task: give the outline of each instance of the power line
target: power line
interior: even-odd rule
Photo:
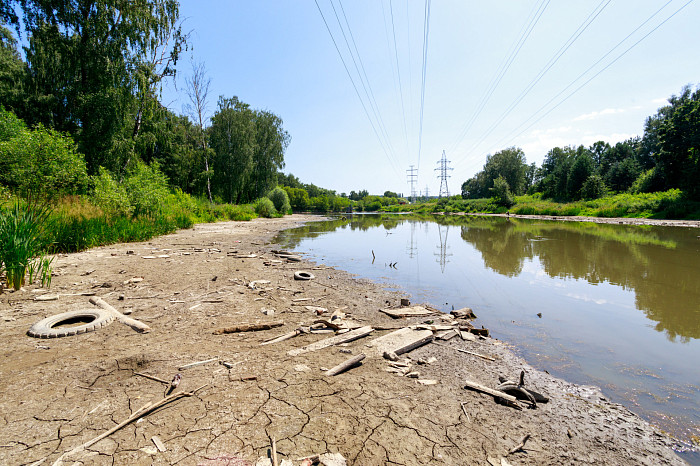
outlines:
[[[506,118],[540,81],[544,76],[559,60],[564,54],[582,34],[595,20],[609,4],[613,0],[602,0],[582,23],[537,74],[520,94],[498,118],[472,147],[468,153],[459,160],[462,161],[466,159],[469,153],[474,151],[477,147],[485,141],[488,137],[498,126]]]
[[[447,179],[452,177],[446,173],[454,169],[447,166],[450,162],[446,157],[445,151],[443,149],[442,158],[436,163],[440,166],[434,170],[441,172],[438,176],[440,179],[440,188],[438,197],[443,197],[443,193],[447,197],[449,197],[449,189],[447,183]]]
[[[428,44],[431,0],[425,0],[424,19],[423,46],[422,80],[421,81],[421,96],[420,107],[418,149],[418,169],[420,166],[420,160],[422,145],[423,119],[424,115],[425,89],[427,66]]]
[[[414,167],[414,165],[410,165],[410,167],[407,171],[408,175],[407,175],[409,182],[411,191],[411,195],[412,201],[416,201],[416,187],[415,187],[417,180],[417,168]]]
[[[690,0],[656,26],[650,31],[625,50],[604,67],[551,108],[534,121],[515,136],[511,138],[510,135],[517,131],[529,121],[570,88],[580,79],[584,76],[629,38],[652,19],[673,0],[670,0],[654,13],[605,54],[602,58],[597,61],[575,79],[561,91],[541,107],[516,128],[503,138],[499,142],[509,139],[514,139],[518,137],[537,123],[584,87],[600,74],[611,66],[664,24],[676,15],[695,0]]]
[[[338,46],[324,15],[319,5],[317,0],[314,0],[318,10],[321,16],[338,54],[360,102],[374,132],[386,156],[395,172],[399,174],[398,170],[391,158],[378,133],[374,123],[371,118],[364,102],[360,94]]]
[[[476,120],[483,110],[510,67],[525,43],[547,7],[551,0],[541,0],[535,13],[530,15],[526,26],[521,30],[521,34],[519,38],[511,48],[509,55],[505,58],[484,94],[471,118],[465,124],[457,139],[451,144],[450,149],[453,150],[457,148],[471,128]]]
[[[405,109],[403,96],[401,74],[398,56],[397,47],[394,19],[393,9],[393,5],[392,0],[389,0],[389,4],[390,8],[392,29],[394,48],[397,70],[399,86],[401,106],[402,110],[404,133],[405,140],[406,144],[406,148],[408,151],[408,141],[406,119],[406,113]]]

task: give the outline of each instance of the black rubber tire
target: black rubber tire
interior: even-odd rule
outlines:
[[[294,273],[294,279],[297,280],[310,280],[315,278],[315,277],[312,273],[304,271],[298,271]]]
[[[50,338],[56,338],[70,336],[83,333],[91,332],[108,325],[114,320],[114,316],[111,312],[101,309],[86,309],[82,310],[72,311],[51,316],[36,323],[28,330],[27,334],[32,337],[45,339]],[[88,320],[88,322],[82,325],[68,327],[54,328],[56,326],[64,322],[77,319],[84,320]]]

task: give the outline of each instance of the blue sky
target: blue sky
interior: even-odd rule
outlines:
[[[185,30],[192,30],[191,47],[180,63],[177,89],[171,84],[164,89],[163,102],[178,113],[186,102],[183,81],[191,73],[190,60],[203,61],[211,79],[209,112],[215,111],[217,96],[236,97],[256,108],[269,110],[280,116],[291,137],[283,169],[304,181],[341,192],[364,189],[380,194],[386,190],[409,194],[407,171],[411,164],[418,169],[417,190],[437,194],[440,184],[435,169],[444,149],[453,169],[448,184],[451,193],[458,193],[462,182],[481,169],[488,154],[514,145],[523,149],[528,161],[540,164],[548,150],[556,146],[587,144],[600,140],[614,143],[642,133],[644,120],[687,84],[700,84],[700,62],[696,45],[700,43],[700,2],[684,0],[518,0],[486,2],[431,0],[421,150],[419,146],[425,0],[263,0],[249,1],[181,0],[181,13]],[[367,108],[368,117],[330,37],[319,6]],[[359,50],[358,75],[334,12],[334,6],[352,51]],[[556,58],[560,57],[533,86],[529,86]],[[372,93],[361,86],[365,74]],[[682,11],[658,26],[683,6]]]

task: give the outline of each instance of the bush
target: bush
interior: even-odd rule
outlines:
[[[159,170],[159,166],[155,161],[149,166],[144,163],[139,161],[129,174],[124,183],[134,215],[150,215],[158,213],[164,205],[169,193],[167,177]]]
[[[107,213],[114,215],[131,215],[133,212],[133,207],[130,202],[125,186],[117,182],[111,174],[105,168],[100,167],[98,175],[94,176],[92,179],[94,186],[93,192],[91,197],[93,202]]]
[[[497,205],[505,207],[509,207],[515,204],[511,194],[509,186],[506,180],[501,176],[500,176],[494,180],[494,187],[490,189],[492,195]]]
[[[267,196],[273,203],[276,210],[281,214],[289,213],[291,209],[289,197],[285,190],[278,186],[270,192]]]
[[[276,216],[277,212],[273,203],[269,198],[264,197],[259,199],[254,203],[254,207],[256,214],[262,217],[269,218]]]
[[[588,200],[593,199],[597,199],[606,195],[607,189],[603,179],[598,175],[590,175],[585,181],[580,191],[581,197]]]

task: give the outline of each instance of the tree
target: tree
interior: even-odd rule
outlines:
[[[16,114],[21,114],[23,109],[24,91],[25,65],[21,59],[17,49],[17,42],[11,31],[7,29],[0,22],[0,104],[8,110],[12,111]]]
[[[497,204],[506,207],[510,207],[515,203],[512,197],[510,189],[508,184],[506,180],[503,176],[500,176],[494,180],[494,186],[489,189],[494,199]]]
[[[570,199],[580,199],[582,195],[581,191],[584,184],[594,172],[594,165],[593,160],[587,152],[581,152],[575,159],[569,171],[567,179],[567,194]]]
[[[256,198],[261,196],[277,184],[276,172],[284,167],[284,153],[290,141],[290,136],[283,128],[281,118],[273,113],[268,111],[255,110],[253,114],[255,135],[253,161],[250,177],[251,198]]]
[[[520,148],[511,147],[488,156],[483,169],[486,177],[486,188],[492,187],[496,178],[503,177],[510,187],[510,191],[517,195],[525,193],[527,167],[526,160],[524,153]]]
[[[186,82],[186,87],[185,92],[190,102],[187,108],[189,114],[199,131],[199,141],[205,166],[206,186],[206,190],[209,201],[212,202],[210,165],[209,162],[212,152],[208,150],[206,138],[204,130],[207,112],[209,87],[212,80],[207,76],[204,63],[192,63],[193,71],[192,75]]]

